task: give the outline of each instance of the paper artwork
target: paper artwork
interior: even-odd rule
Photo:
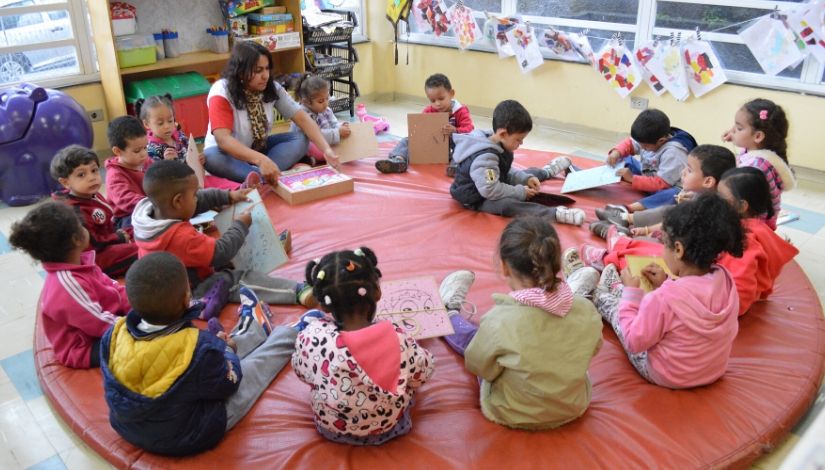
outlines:
[[[484,26],[485,30],[485,34],[496,48],[499,57],[502,58],[513,56],[515,53],[508,40],[507,36],[507,32],[516,27],[520,22],[519,18],[511,17],[506,17],[502,18],[493,16],[490,16]]]
[[[693,39],[689,39],[682,47],[683,54],[687,76],[688,86],[695,97],[701,97],[726,82],[727,78],[721,65],[719,58],[713,50],[709,42]]]
[[[279,183],[286,187],[291,192],[298,192],[322,187],[329,184],[345,181],[351,178],[327,166],[323,166],[291,174],[282,174],[279,179]]]
[[[662,42],[659,49],[654,49],[654,55],[648,58],[645,67],[651,74],[655,76],[664,88],[679,101],[685,101],[690,95],[690,89],[688,85],[686,71],[680,46],[668,42]]]
[[[482,33],[473,14],[473,10],[460,3],[457,3],[448,10],[447,14],[458,42],[459,49],[465,50],[481,38]]]
[[[449,113],[417,113],[408,115],[408,132],[409,160],[411,164],[447,164],[449,159],[449,136],[444,134],[443,128],[448,124]]]
[[[627,96],[638,87],[643,79],[643,74],[637,63],[635,58],[631,52],[624,46],[618,44],[614,41],[609,41],[597,55],[597,70],[613,89],[623,98]]]
[[[204,188],[205,170],[199,159],[200,154],[197,147],[195,140],[191,133],[189,136],[188,146],[186,154],[186,164],[192,168],[198,180],[199,188]]]
[[[333,148],[334,152],[339,156],[341,164],[342,163],[368,157],[377,156],[379,152],[377,140],[372,122],[350,122],[348,124],[351,132],[349,136],[340,140]]]
[[[670,271],[662,257],[651,256],[626,255],[625,260],[632,275],[640,279],[640,288],[647,292],[653,291],[653,285],[641,274],[643,269],[652,263],[661,266],[668,275],[673,278],[672,272]]]
[[[433,277],[420,277],[408,279],[391,281],[382,281],[381,285],[382,297],[377,305],[376,320],[390,320],[399,326],[416,339],[423,339],[454,334],[453,328],[439,294],[438,285]]]
[[[656,96],[660,96],[668,91],[653,72],[646,65],[659,54],[662,48],[660,43],[657,41],[652,41],[640,46],[635,52],[635,56],[641,67],[643,72],[643,78]]]
[[[520,24],[509,30],[506,34],[507,39],[513,50],[517,61],[520,68],[523,73],[527,73],[543,64],[544,60],[539,47],[533,28],[525,24]]]
[[[444,0],[415,0],[413,6],[413,14],[417,24],[422,32],[432,31],[436,37],[440,36],[448,31],[450,27],[450,21],[447,15],[447,7]]]
[[[811,54],[821,63],[825,63],[825,29],[821,26],[822,20],[820,14],[818,18],[817,12],[821,8],[816,5],[806,5],[799,10],[790,14],[787,18],[788,27],[798,36],[805,46],[805,51]]]
[[[566,176],[561,192],[566,193],[612,184],[620,181],[622,179],[615,173],[621,168],[621,164],[614,167],[607,165],[603,165],[590,169],[571,172]]]
[[[740,32],[741,37],[766,74],[774,76],[789,66],[799,63],[804,57],[795,43],[793,33],[779,20],[767,16],[758,20],[751,26]]]
[[[288,257],[282,245],[264,204],[257,190],[253,190],[247,196],[252,202],[239,202],[221,211],[215,218],[214,222],[219,231],[223,233],[228,230],[236,216],[252,206],[252,223],[249,228],[249,232],[243,245],[232,261],[236,269],[257,271],[263,273],[269,273],[288,261]]]
[[[584,61],[592,65],[594,62],[594,55],[592,49],[586,36],[573,33],[564,32],[549,28],[543,32],[539,43],[549,49],[553,57],[559,59],[573,61]]]

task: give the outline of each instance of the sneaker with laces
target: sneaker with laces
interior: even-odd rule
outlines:
[[[600,274],[594,267],[583,267],[572,272],[566,279],[567,284],[569,285],[574,294],[586,298],[590,298],[600,279]]]
[[[595,214],[600,221],[605,221],[621,227],[628,227],[629,224],[626,218],[628,211],[622,207],[614,205],[607,205],[604,209],[595,209]]]
[[[567,157],[563,156],[555,158],[543,167],[542,169],[547,172],[549,178],[557,176],[564,173],[569,169],[572,164],[571,160]]]
[[[391,156],[387,159],[378,160],[375,164],[376,169],[380,172],[385,174],[392,173],[402,173],[407,171],[407,162],[403,157],[399,156]]]
[[[450,310],[460,310],[469,290],[475,279],[475,275],[472,271],[466,270],[459,270],[447,275],[443,280],[439,288],[439,293],[443,304]]]
[[[562,254],[562,270],[566,279],[574,272],[584,267],[586,265],[581,260],[578,248],[572,247],[565,250]]]
[[[630,236],[631,234],[630,229],[624,226],[616,225],[608,221],[602,220],[590,223],[589,228],[590,232],[602,239],[607,240],[610,234],[611,228],[612,226],[619,234]]]
[[[586,215],[582,209],[570,208],[562,206],[556,206],[556,221],[563,224],[570,224],[579,226],[583,224]]]
[[[270,334],[272,330],[272,326],[271,319],[272,315],[267,304],[260,301],[252,289],[244,285],[239,285],[240,305],[238,310],[239,316],[239,324],[241,325],[236,334],[241,334],[247,330],[251,321],[257,321],[261,326],[266,335]]]
[[[306,312],[307,313],[302,314],[298,321],[294,323],[290,326],[299,332],[303,331],[311,322],[321,319],[325,318],[325,314],[321,311],[314,309]]]
[[[616,297],[620,295],[623,285],[618,270],[614,264],[608,264],[603,270],[600,278],[595,290],[596,297],[606,294]]]

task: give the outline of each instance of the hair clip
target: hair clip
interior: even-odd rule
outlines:
[[[332,303],[332,302],[331,298],[327,295],[325,295],[324,298],[325,305],[331,305]]]
[[[360,249],[362,248],[358,248],[354,250],[353,249],[353,253],[358,256],[360,257],[364,257],[364,252]]]
[[[347,266],[345,267],[346,271],[351,272],[355,271],[356,267],[355,263],[354,262],[350,260]]]
[[[760,120],[766,120],[768,117],[768,111],[767,109],[763,109],[759,112],[759,116]]]
[[[359,287],[357,291],[358,294],[363,297],[364,295],[365,297],[367,293],[367,289],[364,287]]]
[[[325,271],[323,270],[321,270],[317,273],[316,278],[318,280],[323,280],[325,277]]]

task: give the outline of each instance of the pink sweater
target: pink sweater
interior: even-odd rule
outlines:
[[[619,322],[628,352],[637,353],[647,351],[649,371],[652,379],[656,384],[671,388],[688,388],[712,383],[725,373],[733,341],[738,331],[738,319],[739,301],[733,278],[725,268],[715,264],[708,274],[700,276],[688,276],[675,280],[667,280],[657,289],[645,295],[641,289],[625,287],[619,310]]]
[[[47,274],[41,296],[41,312],[44,332],[53,346],[55,357],[64,365],[75,368],[88,368],[90,364],[90,356],[93,341],[101,338],[104,332],[115,322],[116,316],[126,315],[130,308],[124,288],[105,274],[94,262],[95,251],[87,251],[82,255],[81,264],[43,263],[43,267]]]

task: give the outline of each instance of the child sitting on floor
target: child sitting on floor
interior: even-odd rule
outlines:
[[[118,228],[124,228],[131,227],[131,216],[135,206],[139,201],[146,197],[142,187],[144,172],[152,162],[147,153],[147,136],[145,128],[139,120],[132,116],[122,116],[111,121],[107,130],[107,137],[114,156],[106,160],[105,164],[106,172],[106,192],[114,210],[115,223]]]
[[[329,108],[330,94],[330,81],[310,74],[305,74],[297,86],[297,92],[301,107],[318,125],[325,140],[331,145],[336,145],[343,139],[349,136],[351,132],[348,122],[339,123],[333,111]],[[324,153],[311,142],[306,153],[317,161],[325,161]],[[293,122],[290,129],[291,132],[302,132],[300,128]]]
[[[12,225],[9,241],[12,246],[26,252],[33,258],[41,262],[46,275],[40,301],[41,320],[44,332],[52,345],[55,357],[60,363],[73,368],[94,368],[100,365],[100,338],[115,321],[116,316],[126,315],[130,307],[123,287],[106,275],[94,262],[95,251],[86,251],[89,246],[89,234],[73,210],[64,204],[56,202],[46,202],[27,213],[25,217]]]
[[[142,257],[151,252],[168,251],[180,258],[189,271],[191,287],[196,298],[201,298],[208,304],[202,313],[202,318],[207,320],[216,315],[227,301],[240,302],[238,284],[242,282],[254,290],[265,303],[310,305],[314,302],[309,287],[295,281],[274,277],[252,271],[226,269],[243,244],[252,221],[250,209],[238,214],[230,227],[217,239],[196,230],[189,220],[196,215],[208,210],[244,201],[251,188],[231,191],[212,189],[199,190],[197,178],[191,168],[176,161],[163,160],[154,164],[147,170],[143,183],[147,198],[138,203],[133,214],[136,242]]]
[[[171,253],[159,252],[149,254],[137,261],[126,275],[126,290],[133,309],[105,333],[101,345],[101,368],[103,373],[105,398],[109,409],[109,421],[117,433],[131,444],[152,453],[180,456],[201,452],[216,446],[227,431],[233,428],[248,412],[278,373],[287,363],[292,353],[299,325],[275,327],[268,337],[260,324],[242,313],[231,335],[220,332],[217,336],[192,325],[191,320],[197,318],[201,304],[190,307],[190,293],[185,266]]]
[[[457,168],[455,179],[450,189],[451,196],[468,209],[509,217],[525,214],[537,215],[559,223],[579,225],[583,223],[585,215],[583,210],[563,207],[548,207],[528,200],[540,192],[541,182],[560,173],[570,166],[570,160],[566,157],[558,157],[540,169],[517,170],[512,168],[514,153],[532,129],[532,120],[528,111],[519,103],[513,100],[505,100],[497,105],[493,114],[493,132],[477,130],[465,135],[459,134],[454,136],[456,144],[454,157]]]
[[[312,387],[311,403],[318,432],[331,441],[355,445],[380,445],[411,430],[410,409],[415,391],[433,374],[433,356],[402,329],[389,321],[373,322],[377,303],[381,296],[380,277],[375,254],[368,248],[362,247],[353,251],[346,250],[327,254],[317,262],[312,260],[306,267],[306,278],[323,310],[333,315],[312,322],[298,335],[292,360],[293,369],[299,378]]]
[[[641,112],[634,121],[631,128],[631,136],[609,151],[607,163],[612,166],[624,159],[625,167],[617,172],[624,182],[630,183],[633,189],[652,194],[628,206],[612,205],[608,206],[632,212],[645,209],[650,209],[674,203],[674,196],[680,192],[679,184],[680,172],[686,163],[688,154],[697,144],[694,138],[687,132],[671,126],[668,116],[662,111],[655,109],[648,109]],[[640,160],[636,160],[635,155],[639,155]]]
[[[138,247],[132,242],[132,229],[128,227],[122,229],[116,228],[114,210],[111,203],[98,192],[102,184],[97,155],[90,150],[78,145],[71,145],[59,151],[51,161],[50,170],[51,176],[65,188],[52,194],[52,199],[68,204],[76,210],[89,234],[91,246],[96,252],[95,261],[107,275],[114,277],[122,276],[137,258]]]
[[[170,160],[177,160],[185,163],[189,140],[177,127],[171,96],[167,95],[155,95],[139,101],[136,105],[136,110],[147,131],[148,145],[147,149],[150,157],[153,161]],[[205,161],[204,157],[200,154],[200,162],[203,166]]]
[[[559,278],[560,262],[560,242],[554,228],[539,217],[521,217],[510,222],[503,232],[499,244],[500,269],[511,291],[508,295],[494,294],[495,306],[481,318],[480,326],[474,326],[457,312],[472,279],[468,271],[458,271],[444,280],[441,292],[456,334],[445,337],[448,345],[464,356],[466,369],[481,378],[481,410],[487,419],[512,428],[531,429],[555,428],[576,419],[585,412],[591,400],[591,386],[587,370],[602,343],[602,321],[591,302],[574,294],[575,289]],[[457,275],[469,279],[462,288],[445,288]],[[587,286],[584,290],[593,290],[598,279],[598,273]]]
[[[595,304],[602,316],[614,329],[632,364],[643,378],[655,384],[674,389],[695,387],[712,383],[724,374],[738,327],[739,300],[733,278],[725,268],[715,263],[720,254],[726,252],[736,256],[742,256],[744,232],[737,213],[733,207],[716,194],[704,194],[693,200],[677,205],[667,213],[663,222],[664,242],[664,261],[674,276],[672,280],[659,265],[652,264],[644,268],[642,274],[655,289],[646,295],[640,287],[640,278],[632,275],[627,267],[620,274],[613,263],[605,267],[594,296]]]
[[[473,131],[474,127],[471,115],[467,107],[454,99],[455,93],[450,81],[444,74],[436,73],[427,78],[425,82],[425,93],[431,104],[423,109],[422,113],[437,113],[442,112],[449,113],[448,123],[443,130],[444,134],[450,136],[450,162],[447,168],[447,175],[451,177],[455,175],[455,166],[453,162],[452,153],[454,146],[454,134],[466,134]],[[375,165],[377,170],[383,173],[399,173],[406,172],[409,164],[408,138],[403,138],[389,154],[389,158],[377,161]]]
[[[746,231],[746,243],[743,255],[740,259],[725,253],[717,262],[728,269],[735,280],[740,302],[739,315],[744,314],[756,300],[764,300],[772,293],[774,282],[784,266],[798,254],[798,250],[778,235],[765,222],[773,218],[773,211],[770,188],[761,170],[751,167],[741,167],[726,172],[719,185],[718,194],[735,207],[742,217],[742,222]]]
[[[764,99],[756,99],[747,103],[736,113],[734,126],[723,135],[723,139],[743,149],[738,158],[738,166],[751,166],[760,169],[765,175],[770,188],[773,208],[773,215],[767,222],[770,228],[776,230],[776,223],[781,207],[781,193],[795,188],[797,182],[788,164],[786,139],[788,134],[789,124],[783,109],[771,101]]]
[[[736,158],[729,149],[716,145],[705,144],[697,146],[688,154],[687,163],[682,170],[680,183],[681,191],[675,197],[676,204],[691,199],[698,194],[707,191],[714,191],[724,172],[736,166]],[[649,235],[660,228],[660,224],[665,214],[672,206],[666,205],[651,209],[640,210],[632,213],[613,207],[595,210],[596,215],[600,222],[592,223],[589,231],[606,240],[608,228],[610,224],[616,225],[619,232],[627,234],[631,233],[628,227],[634,226],[633,234]]]

